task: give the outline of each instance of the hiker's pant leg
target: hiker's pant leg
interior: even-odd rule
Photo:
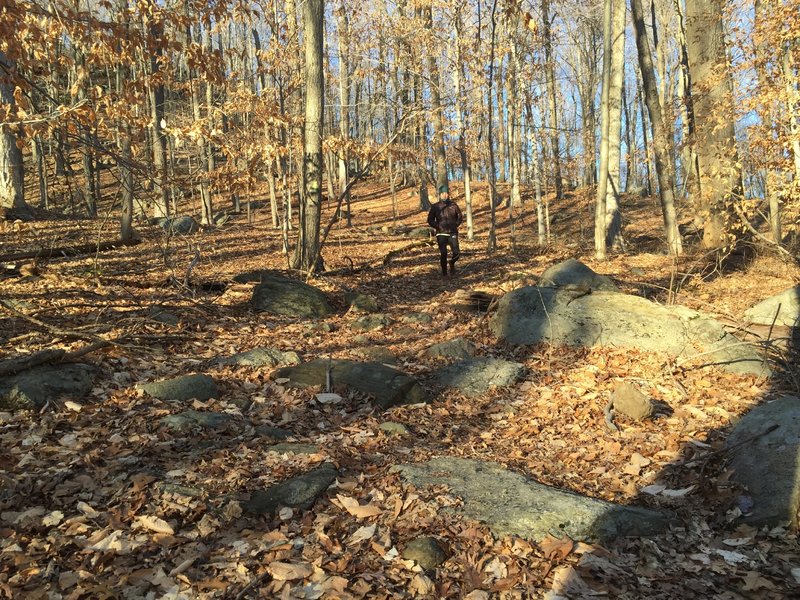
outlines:
[[[437,235],[436,237],[439,250],[440,254],[440,264],[443,276],[447,274],[447,259],[448,247],[450,239],[450,236],[441,235]]]
[[[452,252],[452,256],[450,262],[451,268],[455,262],[459,259],[460,255],[460,250],[459,243],[458,234],[454,234],[449,237],[449,242]]]

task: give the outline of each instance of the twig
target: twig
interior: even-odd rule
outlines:
[[[780,427],[780,424],[774,423],[762,432],[749,436],[732,445],[709,452],[702,460],[702,465],[700,469],[699,476],[701,479],[706,468],[710,461],[717,456],[724,455],[732,451],[771,433]]]
[[[781,253],[791,258],[794,258],[791,253],[781,246],[779,241],[769,239],[758,231],[750,222],[746,215],[741,208],[735,201],[732,205],[743,224],[755,237],[773,247]]]
[[[613,400],[609,400],[604,409],[604,421],[607,428],[611,431],[615,433],[620,431],[619,427],[614,423],[613,418]]]
[[[102,342],[108,345],[122,345],[115,342],[94,334],[88,333],[83,333],[73,330],[60,328],[49,324],[34,317],[28,315],[16,309],[6,300],[0,299],[0,304],[4,309],[18,317],[23,319],[61,338],[74,339],[80,339],[95,342]]]
[[[73,351],[69,352],[60,349],[56,350],[49,349],[0,362],[0,376],[4,376],[9,375],[33,368],[34,367],[49,363],[62,362],[69,362],[75,359],[95,351],[101,348],[109,346],[111,342],[100,342],[98,341]]]
[[[130,241],[126,241],[120,240],[71,246],[48,248],[44,248],[34,251],[14,253],[0,256],[0,262],[6,262],[39,258],[51,258],[55,256],[74,256],[78,255],[109,251],[124,246],[131,246],[139,244],[141,240],[135,239]]]

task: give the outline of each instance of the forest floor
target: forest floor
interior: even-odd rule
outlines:
[[[747,307],[800,281],[799,268],[763,250],[732,269],[710,270],[702,253],[693,247],[678,261],[664,255],[658,204],[651,198],[625,198],[627,250],[599,263],[592,259],[592,200],[577,192],[550,206],[553,239],[545,248],[535,244],[535,208],[530,198],[516,219],[513,245],[506,208],[498,209],[498,250],[488,254],[486,192],[477,191],[475,241],[462,234],[462,257],[456,278],[441,279],[434,247],[417,247],[398,254],[387,266],[376,260],[414,240],[373,228],[394,225],[387,187],[370,181],[355,187],[351,228],[335,225],[323,252],[328,270],[376,262],[353,275],[323,276],[312,281],[338,303],[328,331],[300,320],[253,312],[248,306],[253,284],[234,283],[234,275],[258,269],[287,269],[279,231],[272,229],[267,209],[256,210],[254,225],[240,214],[222,227],[167,239],[160,228],[138,224],[142,244],[96,255],[42,260],[35,276],[0,279],[0,297],[16,301],[28,318],[6,312],[0,316],[2,358],[49,348],[79,349],[98,337],[122,341],[83,357],[100,370],[88,403],[63,402],[39,412],[0,415],[0,597],[13,598],[516,598],[564,597],[749,599],[800,597],[800,552],[796,535],[782,528],[760,530],[737,523],[733,500],[740,492],[730,482],[720,449],[733,421],[756,404],[792,388],[792,378],[777,374],[771,382],[711,369],[679,370],[663,356],[628,349],[536,347],[522,352],[498,343],[489,332],[484,314],[455,309],[451,303],[456,289],[479,290],[498,295],[533,282],[551,264],[573,256],[614,279],[623,291],[703,310],[735,323]],[[390,468],[441,454],[497,461],[540,482],[593,497],[675,511],[683,525],[652,539],[622,539],[606,546],[551,539],[538,545],[513,537],[495,538],[485,526],[448,509],[460,502],[445,489],[414,489]],[[304,358],[353,358],[357,345],[343,296],[349,289],[372,294],[397,325],[366,334],[371,344],[386,345],[399,359],[398,367],[430,388],[432,402],[380,411],[367,399],[354,396],[335,406],[314,402],[314,390],[285,389],[261,369],[217,366],[211,359],[264,345],[294,351]],[[422,353],[431,344],[458,336],[471,340],[482,353],[523,362],[528,373],[523,382],[470,399],[429,386],[439,361]],[[211,374],[222,388],[221,398],[192,404],[193,408],[235,414],[249,426],[175,433],[159,426],[159,418],[183,409],[136,392],[135,383],[196,372]],[[337,483],[307,511],[283,510],[273,517],[250,517],[240,508],[251,492],[310,469],[326,460],[338,467]],[[0,254],[116,238],[115,220],[94,221],[53,214],[0,232]],[[606,429],[603,410],[612,387],[623,379],[638,382],[671,413],[641,422],[620,420],[621,432]],[[425,572],[399,556],[407,542],[421,535],[435,536],[449,556],[436,571]],[[268,453],[269,441],[253,433],[258,424],[290,429],[294,440],[318,445],[318,454]],[[425,226],[425,216],[410,190],[399,191],[399,225]],[[402,315],[414,311],[434,314],[434,324],[396,332]],[[181,318],[177,327],[152,320],[152,307],[163,307]],[[411,435],[390,436],[378,426],[387,420],[405,423]],[[675,493],[648,495],[640,490],[657,482]],[[373,509],[349,511],[345,496]],[[188,287],[182,283],[198,250]]]

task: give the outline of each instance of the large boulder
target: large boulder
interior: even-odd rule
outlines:
[[[254,288],[251,304],[255,311],[289,316],[318,318],[326,316],[334,312],[325,294],[317,288],[300,281],[287,278],[277,274],[268,274],[264,273],[261,277],[261,283]]]
[[[172,234],[189,235],[197,232],[200,228],[200,226],[195,219],[190,216],[180,216],[178,217],[168,218],[161,220],[161,225],[164,230]]]
[[[749,323],[768,325],[772,324],[793,327],[800,327],[800,284],[762,301],[745,311],[744,316]]]
[[[752,509],[743,519],[756,526],[772,526],[788,523],[795,527],[800,525],[798,512],[800,508],[800,397],[786,396],[758,406],[745,415],[734,427],[726,442],[730,460],[729,465],[734,471],[732,479],[746,487],[752,502]]]
[[[490,328],[494,335],[512,344],[527,345],[543,342],[583,347],[604,346],[637,348],[641,350],[661,352],[673,357],[688,358],[697,355],[696,363],[716,366],[731,372],[769,376],[770,370],[754,348],[744,344],[724,330],[723,326],[708,315],[680,306],[663,306],[641,297],[606,291],[581,291],[573,289],[527,286],[504,295],[498,303],[497,310],[490,320]]]
[[[219,398],[219,390],[213,378],[204,374],[192,374],[171,379],[139,384],[136,387],[154,398],[165,401],[185,401],[191,399],[206,401],[212,398]]]
[[[377,362],[361,362],[346,360],[336,360],[318,359],[300,365],[282,368],[272,374],[276,378],[287,378],[293,384],[303,386],[325,386],[328,380],[335,386],[341,385],[353,388],[372,397],[380,408],[386,409],[396,405],[422,402],[426,400],[425,394],[419,383],[412,377],[393,368]]]
[[[500,387],[514,384],[521,378],[524,372],[524,366],[518,363],[495,358],[475,358],[457,362],[444,367],[437,372],[434,379],[438,385],[454,388],[466,396],[471,397],[476,397],[495,387]]]
[[[424,353],[430,357],[439,358],[468,359],[475,355],[476,349],[473,343],[461,337],[453,338],[430,346]]]
[[[423,463],[401,465],[396,468],[406,480],[418,487],[429,486],[446,486],[463,500],[463,512],[467,517],[486,523],[497,536],[514,535],[538,542],[550,535],[605,542],[621,536],[644,536],[653,535],[666,529],[670,521],[670,516],[660,512],[633,506],[624,506],[586,497],[540,484],[497,463],[452,457],[439,457]]]
[[[570,287],[596,290],[617,291],[617,287],[609,277],[597,274],[589,267],[575,259],[568,259],[550,267],[543,272],[540,281],[540,286],[555,287]]]
[[[48,403],[64,396],[78,399],[88,394],[92,387],[92,378],[95,368],[85,364],[63,364],[57,365],[36,367],[11,376],[0,379],[0,410],[17,410],[40,409]]]

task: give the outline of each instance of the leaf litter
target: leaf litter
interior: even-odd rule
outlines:
[[[40,282],[5,284],[4,294],[30,299],[39,318],[53,325],[110,337],[135,333],[148,343],[108,347],[86,357],[101,373],[87,403],[70,398],[39,413],[4,414],[0,422],[2,457],[0,508],[0,596],[39,598],[282,598],[752,598],[786,598],[800,594],[800,559],[794,532],[737,527],[730,506],[737,495],[721,464],[709,463],[731,420],[743,414],[768,392],[763,381],[714,371],[676,368],[660,356],[630,349],[504,348],[489,335],[483,316],[454,309],[449,303],[459,286],[499,294],[530,282],[548,265],[574,255],[640,293],[638,270],[654,281],[668,281],[674,265],[667,257],[643,252],[593,264],[588,243],[566,242],[542,255],[522,234],[516,251],[504,247],[489,257],[478,242],[465,242],[460,280],[439,281],[432,249],[421,248],[395,258],[388,267],[313,281],[332,297],[340,313],[325,320],[332,332],[289,318],[252,313],[246,306],[253,285],[231,283],[232,275],[251,270],[286,266],[279,252],[262,254],[263,240],[278,249],[280,236],[260,221],[204,233],[196,241],[202,257],[194,271],[195,293],[164,283],[191,260],[195,250],[175,243],[165,264],[155,229],[142,228],[145,243],[126,251],[127,259],[55,259],[42,266]],[[445,488],[414,489],[392,472],[391,466],[444,454],[497,461],[540,482],[606,500],[674,510],[683,524],[654,539],[621,539],[606,547],[552,535],[537,544],[514,537],[496,537],[483,525],[464,518],[456,511],[461,501]],[[398,368],[419,378],[435,396],[430,404],[400,407],[381,413],[365,398],[338,390],[297,390],[270,379],[268,370],[217,365],[214,358],[265,345],[309,357],[355,358],[351,350],[366,343],[384,345],[398,357]],[[429,379],[438,362],[423,353],[428,345],[460,336],[470,340],[480,352],[522,362],[528,374],[520,384],[469,399],[430,387]],[[678,294],[679,303],[735,315],[765,294],[787,287],[799,274],[776,268],[766,256],[743,272],[705,282],[693,276]],[[337,482],[308,510],[282,508],[275,515],[256,517],[242,510],[250,494],[328,462],[337,466]],[[136,392],[133,384],[198,371],[210,373],[223,389],[219,398],[180,407]],[[603,407],[613,387],[622,380],[639,382],[665,411],[647,422],[620,421],[621,431],[612,435],[603,423]],[[402,245],[402,239],[334,228],[325,254],[330,267],[371,261]],[[342,297],[351,288],[374,296],[397,323],[355,342]],[[52,347],[77,348],[81,342],[58,340],[15,317],[4,318],[3,339],[21,353]],[[423,534],[434,536],[447,548],[448,560],[430,573],[401,558],[402,547]],[[168,430],[159,419],[190,408],[227,414],[232,419],[219,429]],[[287,429],[291,440],[319,446],[316,455],[269,451],[276,441],[257,432],[262,425]],[[181,315],[178,328],[148,319],[146,307],[168,305]],[[415,310],[435,314],[434,324],[397,331],[402,315]],[[367,203],[372,219],[391,218],[385,195]],[[387,419],[408,425],[410,436],[391,436],[379,428]],[[224,282],[222,294],[198,292],[202,283]],[[631,219],[631,227],[654,228],[652,219]],[[37,224],[36,235],[45,235],[47,222]],[[760,290],[746,282],[758,276]]]

